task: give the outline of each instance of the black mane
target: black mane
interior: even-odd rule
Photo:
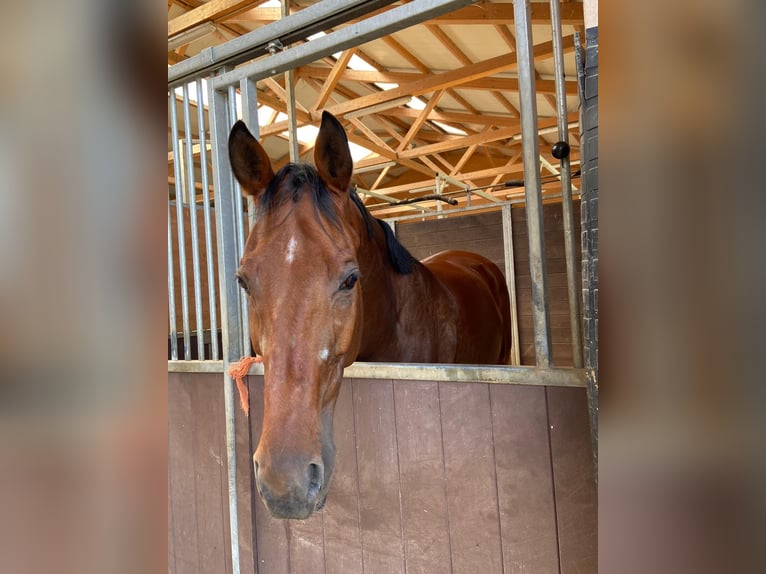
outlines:
[[[332,202],[330,192],[324,184],[313,165],[289,163],[278,171],[258,201],[258,207],[266,213],[288,202],[297,203],[308,190],[310,194],[315,210],[336,227],[341,227]],[[360,211],[369,237],[373,237],[375,221],[384,233],[389,261],[396,272],[400,274],[410,274],[417,261],[401,243],[397,240],[388,224],[373,217],[365,207],[355,190],[348,191],[353,202]]]

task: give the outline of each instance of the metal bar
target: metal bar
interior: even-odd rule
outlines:
[[[296,100],[295,89],[295,76],[294,69],[291,68],[285,72],[285,91],[287,99],[286,104],[286,111],[288,118],[288,143],[289,157],[291,162],[296,163],[299,161],[299,144],[297,134]],[[281,13],[283,18],[289,17],[290,13],[289,4],[289,0],[281,0]]]
[[[462,382],[544,386],[586,387],[586,371],[581,369],[561,368],[538,369],[534,367],[478,365],[410,364],[406,363],[398,364],[355,362],[344,370],[344,378],[358,378],[362,379],[427,381]],[[223,361],[168,361],[168,372],[197,373],[223,373]],[[264,370],[262,364],[254,364],[247,374],[251,376],[263,376]]]
[[[176,215],[177,219],[178,252],[179,268],[179,278],[181,282],[182,316],[182,323],[184,343],[184,357],[187,361],[191,359],[188,304],[188,291],[186,269],[185,236],[182,206],[183,202],[183,185],[178,143],[179,141],[175,91],[171,89],[170,94],[171,137],[174,162]]]
[[[215,360],[220,359],[220,352],[218,344],[218,333],[216,285],[216,279],[214,271],[212,232],[210,215],[211,201],[209,187],[207,164],[206,133],[204,119],[203,91],[202,80],[197,80],[196,85],[197,89],[199,137],[200,143],[200,157],[203,204],[203,213],[208,285],[209,308],[211,335],[211,358]]]
[[[532,284],[533,317],[536,361],[537,367],[549,367],[551,363],[551,347],[550,324],[547,291],[547,281],[542,203],[542,191],[539,171],[539,151],[537,129],[537,113],[535,83],[535,73],[532,46],[532,30],[529,0],[515,0],[514,6],[521,123],[527,223],[529,238],[530,269]]]
[[[175,294],[173,256],[172,243],[172,230],[170,214],[170,203],[168,203],[168,239],[167,243],[168,249],[168,294],[169,316],[169,333],[171,349],[171,359],[178,360],[177,329],[177,322],[175,310]],[[174,103],[173,98],[170,103]]]
[[[240,186],[234,179],[234,199],[237,242],[237,265],[243,256],[246,239],[246,229],[244,213],[245,209],[245,199]],[[241,320],[242,354],[248,354],[250,349],[249,324],[247,319],[248,313],[248,306],[247,295],[243,290],[239,290],[239,297],[241,312]],[[229,101],[230,125],[239,117],[237,107],[237,102],[235,86],[228,86]]]
[[[403,5],[310,41],[293,47],[269,57],[254,61],[213,79],[214,87],[219,88],[234,84],[244,77],[251,77],[257,80],[275,75],[335,53],[376,39],[387,35],[466,5],[471,4],[471,0],[420,0]]]
[[[186,186],[189,196],[190,234],[192,253],[193,284],[195,308],[195,320],[197,335],[197,355],[200,360],[205,358],[204,347],[204,330],[202,310],[201,279],[199,256],[199,241],[197,225],[195,181],[193,154],[193,144],[188,83],[183,85],[183,110],[185,131],[187,175]]]
[[[520,355],[519,332],[517,299],[515,273],[514,248],[512,230],[512,214],[510,205],[503,205],[502,210],[503,238],[504,244],[505,269],[506,281],[510,298],[512,333],[512,349],[511,364],[516,365],[520,365]]]
[[[223,361],[219,360],[189,361],[168,360],[168,372],[193,373],[213,373],[224,374]]]
[[[570,159],[568,154],[559,161],[562,189],[562,206],[567,283],[573,358],[573,367],[583,368],[583,345],[581,327],[580,292],[579,290],[574,231],[574,214],[572,196],[572,185]],[[554,58],[554,69],[559,141],[569,142],[565,77],[560,8],[558,0],[551,0],[551,23]]]
[[[240,93],[242,104],[242,117],[245,122],[256,139],[260,140],[260,130],[258,114],[258,108],[257,87],[256,82],[248,78],[240,81]],[[253,198],[249,196],[246,198],[248,218],[248,229],[251,229],[255,222],[255,202]]]
[[[468,382],[546,386],[586,387],[585,370],[568,368],[548,368],[544,369],[533,367],[489,365],[459,365],[407,363],[396,364],[356,362],[344,369],[344,378],[378,379],[388,380],[392,379],[455,382]],[[247,374],[256,376],[263,375],[263,364],[254,364]]]
[[[235,402],[233,380],[225,372],[231,362],[239,360],[243,351],[240,335],[242,322],[238,288],[233,278],[238,264],[235,209],[241,204],[236,196],[228,156],[228,135],[230,124],[229,109],[226,92],[215,90],[208,81],[210,88],[209,101],[215,198],[216,230],[219,270],[219,282],[222,310],[222,322],[224,382],[224,399],[225,417],[231,554],[233,574],[239,574],[240,568],[236,469]]]
[[[323,0],[305,8],[287,18],[274,22],[215,47],[205,49],[201,53],[173,66],[168,69],[168,85],[178,85],[192,78],[205,76],[210,72],[225,66],[234,66],[258,56],[268,54],[269,44],[278,41],[285,46],[307,38],[317,32],[333,28],[356,18],[364,16],[395,1],[391,0]]]
[[[445,217],[460,214],[480,211],[485,212],[493,211],[498,209],[505,205],[512,205],[523,204],[526,202],[526,198],[521,197],[503,201],[502,203],[497,203],[467,206],[453,209],[447,209],[442,212]],[[398,221],[421,220],[425,217],[437,215],[434,213],[427,213],[423,214],[412,214],[396,216],[385,218],[386,221]],[[544,200],[560,199],[562,194],[557,193],[544,196]],[[390,206],[380,206],[387,208]],[[408,205],[402,207],[412,207]],[[370,212],[374,216],[375,212]],[[417,207],[416,203],[413,207]]]

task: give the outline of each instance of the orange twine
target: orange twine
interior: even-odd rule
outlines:
[[[246,415],[249,416],[249,392],[244,380],[248,373],[251,366],[255,363],[262,363],[262,358],[258,356],[248,356],[241,358],[239,362],[230,364],[227,372],[231,377],[235,379],[239,393],[241,406]]]

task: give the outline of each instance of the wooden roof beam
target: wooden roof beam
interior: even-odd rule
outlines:
[[[423,78],[422,74],[407,72],[378,72],[344,69],[338,81],[346,81],[373,84],[378,82],[403,84],[413,82]],[[490,78],[477,78],[459,85],[459,89],[478,90],[485,91],[490,90],[519,92],[519,82],[517,78],[492,77]],[[301,77],[311,77],[319,79],[330,78],[332,71],[328,68],[324,68],[312,65],[299,68],[297,73]],[[536,92],[543,94],[555,94],[555,80],[536,79]],[[570,80],[566,82],[567,95],[578,95],[578,85],[576,80]]]
[[[264,0],[216,0],[211,0],[179,16],[168,22],[168,38],[204,22],[217,22],[244,10],[251,8],[256,4],[261,4]]]
[[[455,70],[426,76],[416,81],[401,85],[397,88],[363,96],[352,101],[346,102],[329,107],[328,111],[337,116],[380,103],[393,100],[407,95],[414,96],[422,95],[440,89],[447,89],[478,78],[488,77],[516,66],[517,62],[517,54],[506,54]],[[548,41],[534,46],[534,61],[549,59],[552,55],[552,42]],[[571,35],[563,38],[562,45],[565,52],[574,50],[574,37]]]
[[[514,24],[514,8],[512,3],[495,3],[482,1],[432,19],[429,23],[436,24],[472,25],[489,24]],[[561,22],[565,25],[582,25],[584,20],[582,3],[566,2],[560,4]],[[548,24],[551,19],[549,3],[531,2],[530,7],[532,24]]]

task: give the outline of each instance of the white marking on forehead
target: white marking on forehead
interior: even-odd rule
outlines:
[[[328,359],[329,355],[329,351],[326,347],[319,352],[319,356],[320,360],[324,361]]]
[[[293,237],[291,237],[288,243],[286,255],[286,261],[288,264],[293,262],[295,256],[295,252],[297,248],[297,240]]]

